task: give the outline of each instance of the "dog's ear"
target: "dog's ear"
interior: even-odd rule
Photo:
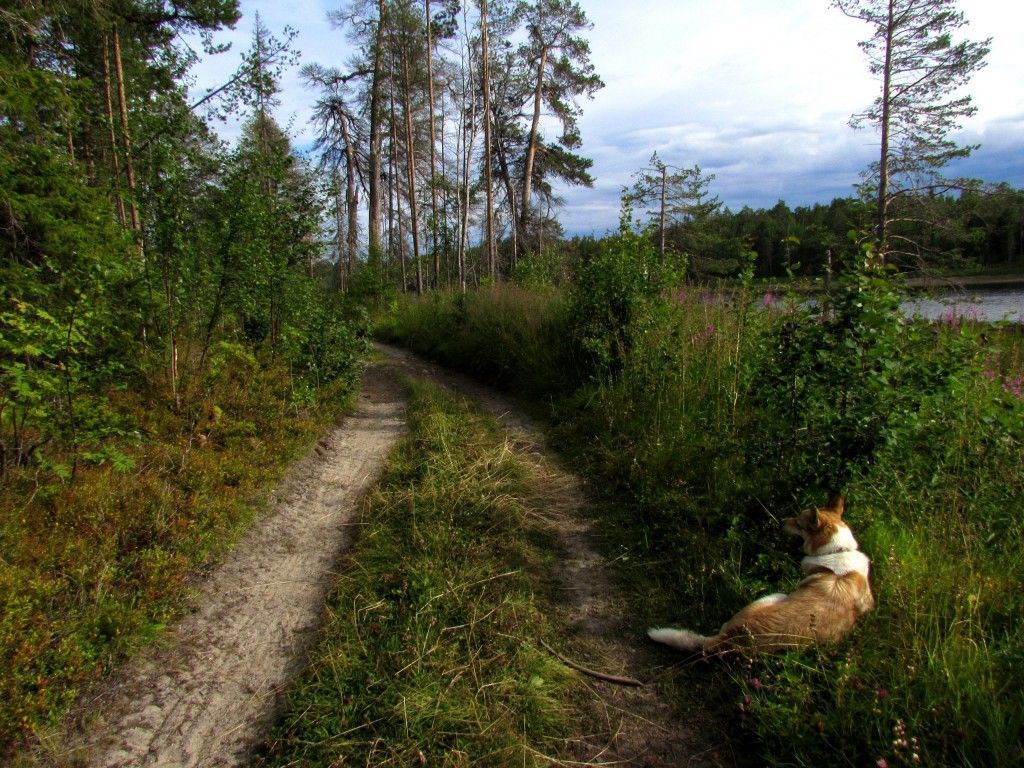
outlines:
[[[816,508],[812,508],[809,513],[809,521],[813,529],[818,529],[821,527],[820,510]]]
[[[834,512],[841,518],[845,510],[845,499],[842,494],[836,493],[830,497],[828,504],[828,509]]]

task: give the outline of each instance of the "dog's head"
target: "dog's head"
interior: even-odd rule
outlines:
[[[846,500],[841,496],[835,496],[826,507],[806,510],[797,517],[788,518],[783,521],[784,530],[803,539],[803,550],[807,555],[824,554],[842,551],[856,550],[858,546],[849,528],[842,519]]]

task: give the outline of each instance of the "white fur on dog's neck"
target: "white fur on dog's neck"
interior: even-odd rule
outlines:
[[[858,543],[854,537],[849,527],[844,524],[840,524],[830,540],[825,544],[813,551],[805,550],[808,555],[817,556],[860,549]]]
[[[859,572],[866,578],[868,577],[870,561],[862,552],[855,550],[854,551],[838,552],[825,555],[807,556],[801,562],[801,566],[806,573],[810,573],[823,569],[830,571],[839,576],[843,576],[851,572]]]
[[[850,529],[846,525],[841,525],[830,541],[802,560],[801,565],[804,571],[808,573],[821,569],[826,569],[840,576],[853,572],[859,572],[867,579],[870,563],[869,558],[858,550],[859,546]]]

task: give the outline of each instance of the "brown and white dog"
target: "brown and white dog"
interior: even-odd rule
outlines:
[[[690,631],[666,628],[650,629],[647,634],[654,640],[684,651],[703,652],[705,656],[723,655],[738,651],[767,652],[820,643],[836,642],[848,634],[859,617],[875,606],[869,583],[869,559],[858,550],[858,544],[842,517],[845,505],[843,497],[837,497],[825,508],[811,509],[794,518],[784,519],[784,530],[803,538],[804,557],[801,564],[806,576],[792,593],[768,595],[746,606],[724,624],[717,635],[706,637]]]

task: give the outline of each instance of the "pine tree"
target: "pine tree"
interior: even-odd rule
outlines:
[[[880,136],[879,160],[870,168],[866,189],[875,198],[875,236],[882,261],[893,249],[900,250],[891,242],[894,200],[924,192],[945,192],[954,186],[939,173],[952,159],[966,157],[976,146],[960,145],[949,135],[960,126],[960,121],[976,113],[970,96],[961,92],[973,73],[983,65],[990,41],[956,41],[952,38],[966,23],[963,13],[956,10],[956,0],[834,0],[834,6],[846,15],[869,23],[873,34],[860,44],[868,57],[870,72],[880,79],[880,94],[868,109],[851,117],[854,127],[875,126]]]
[[[534,72],[531,120],[524,154],[520,209],[520,240],[524,237],[531,222],[535,188],[545,176],[559,178],[565,182],[589,186],[592,181],[587,170],[593,162],[574,153],[581,143],[577,120],[581,112],[576,100],[581,96],[591,97],[604,85],[590,61],[589,42],[578,34],[591,26],[579,4],[568,0],[537,0],[526,9],[527,43],[521,48],[520,56]],[[562,134],[555,143],[544,143],[540,128],[541,116],[545,105],[562,124]]]
[[[655,152],[650,159],[650,166],[636,172],[634,186],[625,192],[634,206],[642,208],[655,208],[659,241],[659,255],[661,262],[665,262],[667,246],[667,229],[672,224],[690,224],[701,221],[716,212],[721,204],[717,197],[709,195],[709,187],[715,176],[705,175],[697,165],[688,168],[666,165]]]

